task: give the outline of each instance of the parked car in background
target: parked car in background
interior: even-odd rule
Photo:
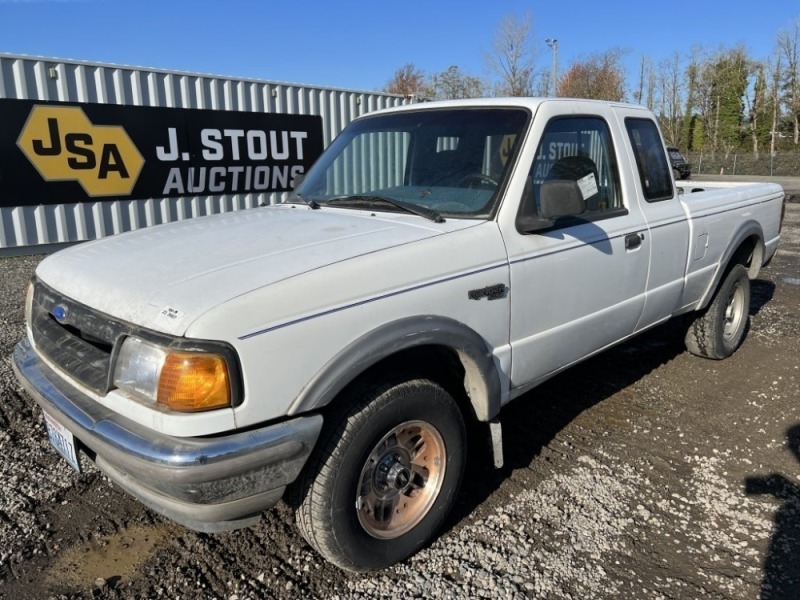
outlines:
[[[690,178],[691,173],[691,165],[687,162],[677,147],[667,147],[667,149],[673,171],[674,178],[677,180]]]

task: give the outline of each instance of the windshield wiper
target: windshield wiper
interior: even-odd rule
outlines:
[[[307,198],[300,194],[295,191],[289,197],[286,201],[286,203],[292,203],[295,198],[299,199],[303,202],[307,204],[310,208],[315,210],[320,208],[320,204],[311,198]]]
[[[430,208],[401,200],[379,195],[345,195],[324,200],[323,204],[339,202],[369,203],[376,202],[384,202],[405,211],[427,219],[437,223],[445,222],[445,219],[437,212]]]

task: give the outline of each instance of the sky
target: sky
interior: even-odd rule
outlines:
[[[657,64],[678,52],[687,54],[695,47],[714,49],[744,43],[753,59],[767,59],[773,50],[777,32],[793,27],[800,14],[798,0],[766,0],[745,4],[728,0],[664,1],[654,2],[622,0],[613,3],[600,1],[442,0],[378,0],[370,2],[345,0],[224,0],[0,0],[0,52],[119,64],[370,91],[382,89],[398,68],[409,62],[429,75],[456,64],[462,71],[480,77],[490,77],[485,58],[500,20],[507,14],[531,15],[533,47],[538,51],[537,67],[549,70],[553,56],[544,39],[557,38],[559,71],[562,75],[571,62],[614,47],[627,49],[624,61],[629,89],[638,83],[638,65],[644,54]]]

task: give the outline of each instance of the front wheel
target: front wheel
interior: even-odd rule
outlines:
[[[749,312],[750,298],[750,284],[747,268],[740,264],[732,267],[725,277],[708,308],[697,316],[686,334],[685,342],[688,350],[698,356],[714,359],[724,359],[731,355],[738,347],[745,336]]]
[[[294,489],[297,524],[303,536],[325,558],[348,571],[364,571],[387,567],[410,556],[433,538],[452,507],[461,481],[466,455],[466,433],[461,411],[450,394],[438,384],[428,379],[399,379],[380,383],[364,383],[347,392],[326,416],[326,425],[311,457]]]

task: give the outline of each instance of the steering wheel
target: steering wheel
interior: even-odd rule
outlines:
[[[474,187],[480,187],[491,186],[495,188],[498,186],[498,182],[492,178],[480,172],[473,173],[469,173],[457,181],[457,187],[466,187],[469,189],[473,189],[473,183],[478,184]]]

